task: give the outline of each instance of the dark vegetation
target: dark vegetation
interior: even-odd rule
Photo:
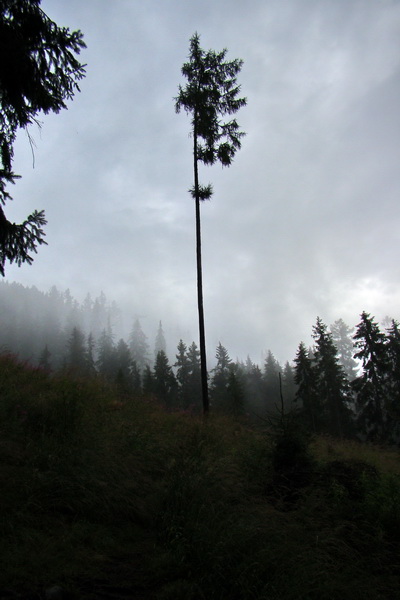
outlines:
[[[379,600],[400,597],[400,471],[398,451],[375,443],[398,444],[400,438],[399,325],[393,320],[383,333],[372,316],[364,312],[354,334],[341,320],[329,328],[318,318],[313,330],[314,347],[308,349],[302,342],[293,363],[282,368],[269,351],[262,369],[250,360],[233,362],[222,344],[217,345],[215,368],[210,372],[211,419],[200,419],[201,371],[208,376],[195,343],[179,342],[175,362],[170,364],[160,322],[153,358],[138,319],[134,323],[127,343],[122,337],[116,343],[113,328],[119,316],[117,306],[107,306],[104,295],[92,301],[89,295],[82,305],[53,288],[49,294],[5,284],[1,287],[0,343],[5,351],[0,356],[0,598],[25,599],[94,598],[316,600]],[[0,142],[0,274],[4,274],[4,261],[33,262],[30,254],[43,241],[44,212],[34,212],[20,226],[6,220],[2,207],[10,197],[5,187],[17,177],[12,171],[13,146],[17,129],[35,122],[37,112],[59,111],[74,94],[85,70],[75,57],[84,46],[81,33],[59,28],[40,9],[40,0],[1,1],[1,52],[8,57],[0,69],[1,113]],[[191,41],[191,62],[183,66],[190,85],[178,96],[176,106],[193,113],[196,208],[213,190],[197,185],[197,161],[229,165],[242,137],[235,119],[219,128],[217,116],[234,113],[246,100],[237,98],[236,77],[242,62],[222,63],[226,53],[203,53],[195,35]],[[205,146],[196,146],[198,137],[204,139]]]
[[[41,369],[23,364],[8,354],[0,357],[0,464],[1,492],[0,598],[49,598],[57,585],[62,597],[80,598],[235,599],[374,600],[399,598],[400,470],[398,452],[383,447],[303,433],[289,414],[276,412],[276,420],[255,428],[244,418],[211,414],[208,421],[176,411],[172,413],[146,395],[125,394],[104,379],[47,374]]]
[[[26,128],[34,123],[40,126],[37,115],[59,112],[67,107],[67,101],[72,99],[79,87],[78,83],[85,75],[84,65],[79,62],[77,57],[85,46],[82,33],[78,31],[72,32],[66,27],[60,27],[40,9],[40,0],[0,0],[0,208],[0,275],[4,275],[6,261],[20,265],[25,262],[32,264],[32,253],[37,251],[37,246],[45,244],[43,227],[46,223],[44,211],[34,211],[20,224],[13,223],[6,218],[3,208],[12,197],[6,187],[13,183],[20,177],[13,172],[14,145],[19,128]]]
[[[245,416],[254,423],[267,422],[278,407],[295,416],[296,423],[308,432],[398,445],[400,440],[400,336],[398,322],[387,319],[383,330],[365,311],[358,324],[353,330],[340,319],[328,328],[319,317],[312,329],[313,346],[309,348],[301,341],[293,361],[281,366],[269,349],[262,365],[257,365],[248,356],[245,361],[231,358],[227,349],[220,342],[216,349],[214,366],[209,373],[209,386],[212,412],[232,416]],[[75,376],[91,377],[98,376],[117,386],[121,393],[151,396],[169,410],[183,410],[196,415],[202,410],[200,354],[195,342],[180,340],[174,350],[168,352],[161,321],[151,344],[138,319],[126,323],[116,303],[109,303],[103,293],[93,300],[88,294],[82,303],[77,302],[68,291],[61,293],[54,287],[47,293],[17,284],[0,282],[0,351],[10,352],[50,373],[66,372]]]
[[[44,598],[58,585],[65,597],[85,598],[226,599],[396,599],[400,582],[400,470],[398,446],[398,325],[388,320],[384,334],[371,316],[363,313],[354,333],[340,320],[328,328],[318,318],[313,330],[313,348],[300,344],[295,360],[282,368],[269,351],[261,368],[250,360],[234,362],[222,344],[217,345],[215,368],[210,371],[211,414],[206,423],[202,418],[199,353],[195,344],[178,343],[174,360],[169,360],[161,322],[152,349],[137,319],[126,342],[112,333],[123,330],[119,308],[102,296],[80,303],[53,287],[49,293],[2,282],[0,286],[0,397],[1,559],[0,598]]]

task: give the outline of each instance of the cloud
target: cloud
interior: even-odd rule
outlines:
[[[398,257],[399,131],[398,101],[400,82],[400,5],[396,2],[350,2],[256,1],[250,4],[219,1],[118,2],[46,0],[42,8],[59,23],[83,30],[88,47],[81,57],[87,64],[87,78],[82,83],[82,91],[62,114],[44,117],[41,134],[36,134],[35,166],[24,134],[18,139],[15,169],[24,176],[13,191],[16,200],[8,210],[18,221],[35,208],[46,208],[49,247],[40,249],[33,267],[7,268],[7,278],[48,290],[53,283],[78,295],[104,293],[131,311],[146,314],[149,329],[161,319],[167,333],[197,338],[194,209],[188,190],[192,184],[190,117],[175,113],[173,99],[182,80],[180,69],[187,57],[189,37],[197,30],[204,48],[228,49],[228,58],[243,57],[244,65],[239,79],[249,104],[237,116],[247,135],[231,169],[201,168],[201,181],[214,183],[214,199],[202,205],[202,221],[206,325],[210,357],[220,340],[234,357],[259,359],[270,348],[281,362],[293,358],[299,341],[310,343],[311,328],[318,315],[329,324],[341,316],[353,326],[362,310],[397,317],[400,293]]]

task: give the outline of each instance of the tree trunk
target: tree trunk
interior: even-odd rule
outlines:
[[[208,416],[209,410],[208,381],[207,370],[206,351],[204,317],[203,296],[202,271],[201,236],[200,213],[200,201],[199,192],[198,169],[197,146],[197,140],[196,121],[194,127],[194,176],[195,198],[196,220],[196,248],[197,270],[197,287],[198,305],[199,327],[200,361],[203,411],[204,416]]]

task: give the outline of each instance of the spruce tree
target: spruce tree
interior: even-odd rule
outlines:
[[[200,364],[200,353],[195,342],[192,342],[187,351],[188,371],[189,369],[187,389],[188,406],[195,407],[197,411],[202,405],[201,369]]]
[[[295,376],[294,371],[292,367],[287,360],[284,367],[282,377],[282,390],[284,402],[287,407],[291,407],[294,401],[297,388],[295,381]]]
[[[151,399],[154,395],[155,389],[155,385],[154,376],[152,370],[148,364],[143,368],[142,379],[142,388],[144,396]]]
[[[390,369],[387,351],[385,334],[381,332],[379,326],[371,315],[363,311],[360,322],[357,326],[354,341],[356,352],[354,356],[362,362],[363,373],[353,381],[353,387],[356,393],[357,413],[357,421],[361,433],[369,439],[383,440],[387,437],[388,421],[387,401],[390,392],[388,388],[388,373]]]
[[[392,320],[389,328],[387,328],[386,339],[386,343],[388,366],[387,384],[388,386],[388,400],[387,405],[389,416],[391,442],[400,443],[400,328],[399,324],[396,320]]]
[[[149,346],[147,341],[147,337],[142,330],[141,325],[139,319],[135,319],[131,333],[129,339],[129,345],[131,353],[132,358],[136,363],[138,369],[142,373],[145,368],[149,363]]]
[[[67,366],[76,374],[83,375],[87,373],[87,352],[85,344],[85,335],[78,327],[74,327],[67,343],[68,347],[66,362]]]
[[[167,409],[171,409],[173,407],[176,393],[176,380],[171,367],[169,364],[169,360],[164,351],[161,350],[157,355],[153,371],[154,375],[154,392],[157,398],[165,405]]]
[[[187,354],[187,346],[181,339],[177,347],[176,361],[173,366],[176,367],[176,378],[178,386],[178,394],[180,407],[184,409],[188,408],[190,404],[189,385],[190,370],[189,361]]]
[[[264,371],[263,376],[265,384],[265,388],[266,410],[273,410],[280,405],[280,386],[279,375],[281,372],[281,368],[278,362],[275,358],[272,352],[268,350],[266,359],[264,365]]]
[[[244,383],[240,371],[237,367],[237,365],[233,365],[228,376],[227,387],[227,394],[230,400],[228,409],[230,414],[236,417],[243,416],[245,411],[245,398]]]
[[[246,402],[249,406],[250,410],[258,417],[263,417],[266,411],[265,402],[265,383],[262,372],[259,366],[251,362],[248,356],[245,368],[244,385],[244,389]]]
[[[332,335],[332,339],[337,350],[337,355],[339,362],[343,368],[347,378],[351,382],[357,375],[357,364],[353,357],[354,351],[354,345],[352,335],[353,330],[341,319],[338,319],[329,327]]]
[[[324,430],[339,437],[349,430],[350,416],[350,412],[348,407],[349,397],[349,384],[344,372],[343,367],[339,364],[336,347],[333,342],[332,335],[318,316],[316,324],[313,328],[313,337],[315,341],[315,348],[314,359],[318,394],[323,405]]]
[[[121,392],[126,392],[132,391],[132,371],[133,363],[129,347],[125,341],[121,337],[115,349],[115,361],[116,381]]]
[[[391,386],[396,396],[400,394],[400,326],[397,320],[392,320],[391,324],[386,333],[386,339],[387,357],[389,365],[389,375]]]
[[[32,252],[37,252],[37,246],[45,243],[43,227],[46,223],[44,211],[34,211],[20,224],[12,223],[6,217],[2,206],[12,197],[6,190],[7,184],[14,183],[18,176],[12,170],[15,140],[19,129],[26,128],[33,123],[39,124],[35,116],[41,112],[45,114],[52,112],[56,113],[67,107],[66,102],[71,99],[79,88],[78,83],[85,75],[84,66],[76,59],[84,45],[81,31],[70,32],[68,28],[58,26],[40,9],[40,0],[3,0],[0,4],[0,38],[1,50],[0,75],[0,274],[4,275],[5,261],[16,262],[19,266],[26,261],[29,265],[33,262]]]
[[[162,326],[162,322],[160,320],[155,342],[154,356],[156,359],[158,352],[162,351],[166,354],[166,343],[164,333]]]
[[[294,378],[297,388],[295,395],[295,402],[300,402],[306,425],[315,434],[320,428],[321,412],[321,404],[317,389],[317,378],[315,369],[309,352],[303,342],[300,342],[294,362],[295,366],[294,374]]]
[[[211,50],[206,52],[201,48],[199,35],[195,33],[190,40],[190,50],[189,61],[183,64],[182,74],[188,80],[185,87],[179,86],[179,93],[175,100],[175,107],[177,112],[183,109],[192,116],[193,155],[194,171],[194,184],[190,191],[195,203],[196,225],[197,289],[201,367],[203,413],[207,415],[209,406],[203,298],[201,239],[200,214],[200,202],[212,198],[212,188],[210,184],[205,186],[199,184],[199,162],[209,166],[219,161],[223,166],[230,166],[236,152],[241,146],[241,139],[245,133],[240,132],[236,119],[229,118],[224,123],[223,118],[231,116],[247,103],[245,98],[237,98],[241,88],[237,84],[237,76],[242,67],[242,61],[238,59],[229,62],[225,61],[227,49],[217,53]]]
[[[92,333],[90,333],[87,338],[87,352],[86,359],[88,375],[91,376],[95,375],[96,371],[94,355],[95,344],[94,339]]]
[[[219,341],[216,351],[217,364],[212,371],[211,386],[211,398],[214,406],[226,412],[230,412],[231,408],[231,396],[228,388],[229,378],[232,368],[232,361],[229,356],[227,349]]]
[[[99,374],[111,381],[115,379],[116,373],[116,358],[115,347],[113,339],[113,335],[110,327],[103,330],[97,343],[97,359],[96,364]]]
[[[83,324],[86,331],[91,331],[91,319],[93,307],[93,301],[91,297],[90,293],[87,293],[85,297],[81,307],[82,319]]]
[[[138,368],[137,365],[136,361],[132,360],[131,380],[132,382],[132,392],[137,395],[140,395],[142,392],[142,377],[141,373]]]
[[[103,329],[107,319],[107,300],[105,294],[101,292],[100,296],[96,298],[93,304],[91,312],[90,323],[90,330],[93,335],[95,340],[97,341]]]

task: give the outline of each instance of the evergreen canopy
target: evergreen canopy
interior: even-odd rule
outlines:
[[[72,32],[67,28],[57,26],[40,8],[40,0],[0,0],[0,202],[0,273],[4,275],[4,261],[16,262],[19,266],[24,262],[32,263],[31,251],[36,252],[37,245],[45,244],[43,227],[46,223],[44,211],[34,211],[23,223],[18,225],[7,220],[2,207],[12,197],[6,190],[6,185],[14,182],[18,176],[12,171],[13,149],[18,129],[25,128],[36,121],[36,115],[41,111],[45,114],[52,112],[58,113],[61,109],[66,108],[66,101],[72,99],[76,91],[80,91],[78,83],[85,75],[84,66],[75,58],[85,46],[82,33],[78,31]]]
[[[181,70],[188,82],[184,89],[180,84],[175,106],[177,113],[183,108],[186,112],[192,114],[192,124],[195,149],[195,161],[201,160],[204,164],[211,165],[218,161],[224,166],[230,166],[237,150],[241,148],[241,138],[246,134],[240,131],[236,119],[229,119],[224,123],[221,118],[235,113],[248,102],[245,98],[237,98],[240,90],[236,77],[242,68],[243,62],[240,58],[225,62],[227,48],[218,53],[212,50],[204,51],[200,46],[200,37],[196,32],[190,40],[190,51],[189,62],[184,63]],[[200,200],[210,199],[212,192],[212,186],[195,186],[191,191],[194,198],[199,195]]]

